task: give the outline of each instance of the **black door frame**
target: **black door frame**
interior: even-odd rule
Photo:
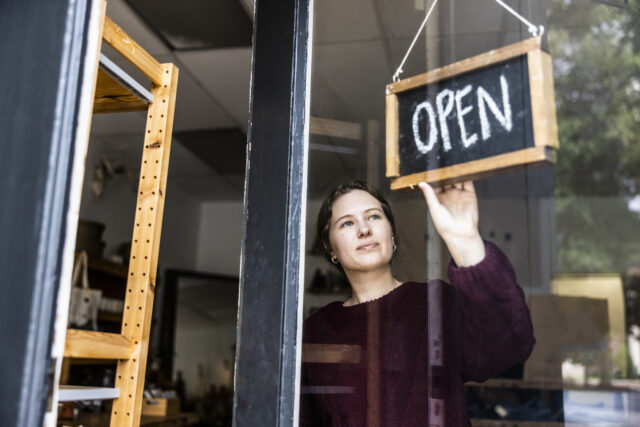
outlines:
[[[255,4],[252,71],[244,207],[243,242],[242,247],[234,406],[234,426],[297,426],[300,367],[304,247],[309,109],[309,79],[312,0],[286,0],[270,2],[256,0]]]
[[[48,407],[55,369],[55,360],[51,359],[52,337],[62,262],[74,148],[89,13],[93,0],[58,0],[54,1],[22,0],[2,2],[0,18],[0,92],[0,232],[0,271],[2,275],[2,297],[0,303],[0,362],[3,374],[0,384],[0,426],[41,426]]]
[[[0,424],[8,426],[42,426],[56,361],[51,360],[52,330],[61,271],[75,136],[88,15],[93,0],[24,1],[3,3],[0,18],[0,58],[0,154],[1,256],[3,296],[0,300],[0,324],[12,326],[0,329],[0,361],[3,367],[3,380],[0,384]],[[254,43],[245,199],[234,413],[234,425],[296,425],[302,312],[301,308],[307,156],[311,0],[255,2]]]

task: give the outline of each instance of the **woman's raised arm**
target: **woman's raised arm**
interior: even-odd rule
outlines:
[[[478,205],[475,191],[472,180],[462,183],[435,189],[425,182],[420,182],[419,186],[423,193],[430,213],[436,229],[446,244],[455,263],[460,267],[465,267],[477,264],[485,258],[485,247],[478,230]]]

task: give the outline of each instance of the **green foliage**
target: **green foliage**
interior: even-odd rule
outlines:
[[[606,272],[623,271],[633,265],[640,265],[640,215],[630,210],[626,201],[640,193],[640,1],[633,1],[624,9],[582,0],[554,0],[549,2],[549,19],[547,31],[550,51],[553,59],[559,141],[555,193],[557,200],[558,260],[559,270],[563,272]]]
[[[560,145],[556,172],[557,188],[556,196],[563,197],[573,195],[606,196],[621,195],[626,196],[638,194],[640,186],[640,56],[637,49],[640,45],[635,28],[638,24],[638,2],[633,2],[628,9],[620,9],[592,2],[556,0],[551,2],[548,33],[550,50],[553,58]]]
[[[628,210],[626,201],[618,197],[575,197],[571,196],[557,199],[556,204],[557,213],[558,265],[561,272],[568,273],[584,273],[623,272],[640,261],[640,247],[638,236],[640,228],[640,219],[638,214]]]

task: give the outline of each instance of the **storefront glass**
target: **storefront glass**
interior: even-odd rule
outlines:
[[[419,425],[428,418],[431,425],[465,425],[467,415],[473,425],[535,425],[530,423],[640,425],[640,416],[640,158],[640,27],[640,4],[634,1],[553,0],[508,2],[515,11],[536,26],[544,26],[542,49],[550,54],[555,97],[542,98],[545,106],[554,105],[558,144],[555,161],[474,180],[479,209],[479,230],[483,238],[497,245],[485,247],[485,272],[451,268],[449,249],[436,230],[420,191],[392,191],[386,176],[386,130],[385,91],[433,3],[427,0],[395,1],[346,1],[315,1],[313,16],[313,31],[304,316],[316,319],[304,323],[300,425]],[[393,276],[403,284],[371,301],[354,299],[349,281],[341,271],[341,260],[332,266],[315,239],[317,212],[333,188],[357,179],[377,187],[392,206],[396,224]],[[436,5],[405,64],[400,80],[532,38],[527,26],[493,0],[473,2],[443,1]],[[484,107],[496,127],[509,121],[502,98],[495,97],[493,108],[472,87],[467,111],[456,107],[454,93],[433,98],[434,122],[439,130],[435,144],[444,144],[443,128],[460,122],[457,115],[475,116]],[[511,285],[488,292],[473,289],[509,279],[493,277],[510,269],[500,256],[508,257],[527,302],[536,343],[531,351],[527,314]],[[475,128],[468,126],[466,136],[450,134],[452,146],[472,137]],[[455,289],[444,286],[410,284],[438,279],[454,283]],[[502,317],[484,313],[482,307],[509,312]],[[362,232],[378,239],[379,228]],[[478,141],[485,142],[480,126],[475,132]],[[419,119],[429,119],[426,108]],[[357,228],[360,216],[351,219]],[[356,229],[354,240],[363,238]],[[442,343],[444,356],[436,351]]]

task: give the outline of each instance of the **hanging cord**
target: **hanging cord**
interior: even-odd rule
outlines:
[[[393,75],[393,81],[395,82],[399,81],[399,76],[403,71],[402,67],[403,67],[420,34],[424,28],[434,8],[438,1],[439,0],[435,0],[431,6],[425,18],[417,32],[403,59],[400,65],[396,71]]]
[[[393,74],[392,79],[395,82],[399,81],[399,76],[403,71],[403,67],[417,40],[419,35],[424,28],[438,0],[435,0],[428,11],[425,18],[417,32],[405,55],[395,73]],[[536,26],[527,20],[517,12],[501,0],[495,0],[497,3],[526,25],[527,25],[529,31],[533,37],[540,36],[544,33],[544,26],[540,25]]]
[[[544,26],[541,25],[537,26],[533,24],[522,16],[512,8],[506,4],[501,0],[494,0],[501,6],[522,22],[528,27],[528,30],[533,37],[541,36],[544,32]]]

